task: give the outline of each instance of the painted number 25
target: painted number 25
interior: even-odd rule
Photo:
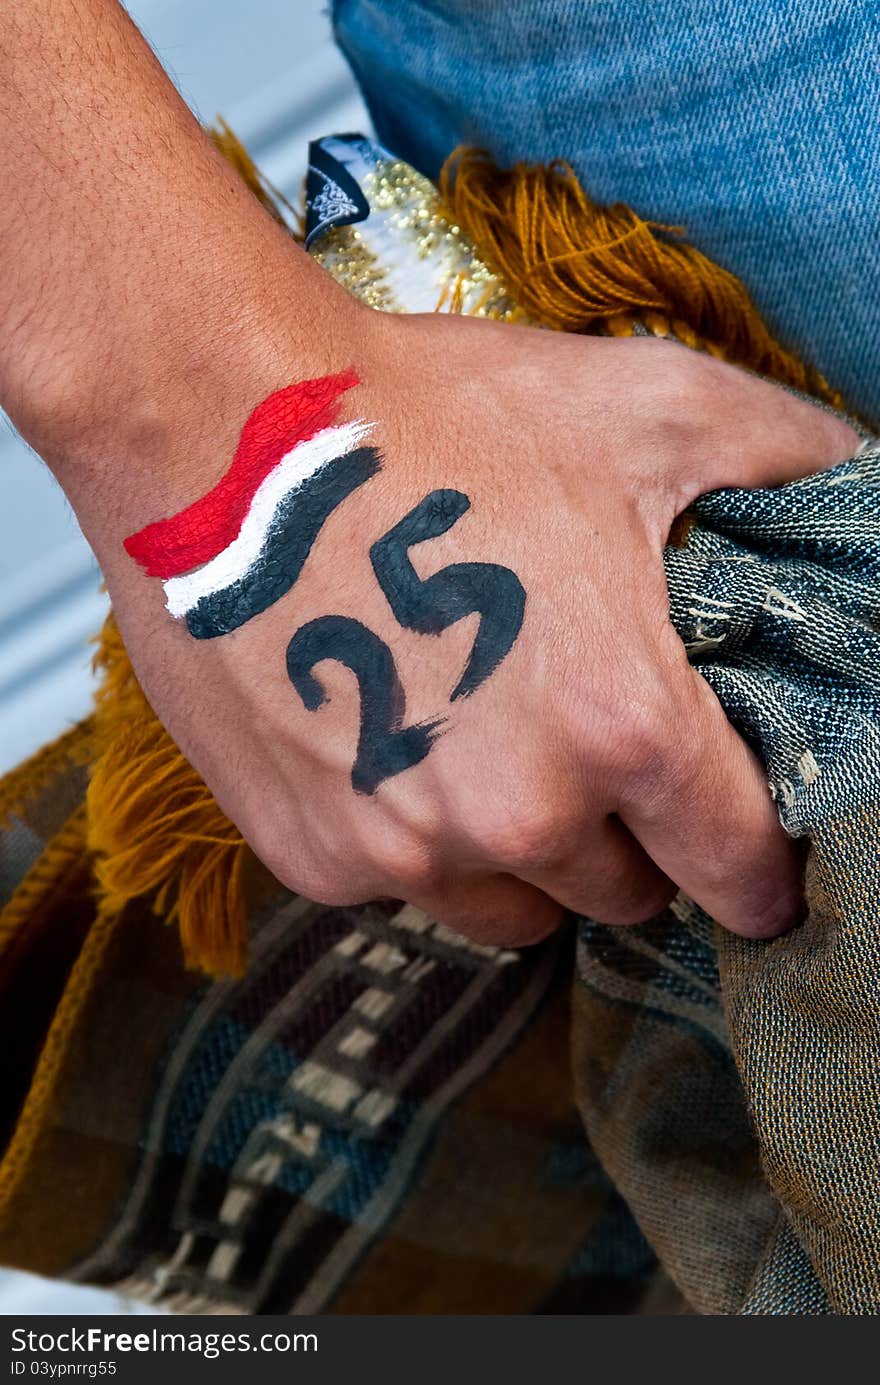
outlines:
[[[446,489],[433,491],[370,548],[370,558],[377,579],[401,628],[437,636],[459,620],[476,613],[481,620],[464,669],[448,700],[471,695],[495,670],[514,644],[522,625],[526,593],[517,576],[507,567],[485,563],[455,563],[422,580],[408,557],[411,547],[446,533],[470,508],[469,498],[460,491]],[[372,630],[353,618],[329,614],[305,624],[290,639],[286,656],[288,677],[308,710],[316,711],[328,698],[312,669],[323,660],[333,660],[350,669],[357,678],[361,703],[361,721],[356,758],[351,774],[352,786],[359,793],[372,794],[382,781],[420,762],[428,754],[443,725],[444,717],[404,727],[405,695],[390,648]]]

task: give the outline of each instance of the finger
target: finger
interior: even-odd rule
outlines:
[[[802,908],[802,876],[799,851],[782,829],[760,762],[728,721],[713,691],[701,677],[685,665],[677,726],[682,729],[655,748],[646,771],[635,775],[620,806],[620,816],[656,864],[718,922],[736,934],[765,939],[785,931],[796,922]]]
[[[458,933],[481,945],[516,947],[537,943],[555,931],[562,919],[563,911],[559,904],[534,886],[502,873],[453,884],[435,893],[410,901]]]
[[[528,873],[525,878],[568,909],[605,924],[626,925],[644,922],[662,912],[676,894],[676,886],[655,863],[619,819],[612,816],[591,825],[583,834],[574,849],[569,849],[564,859],[541,871]]]
[[[719,435],[712,448],[682,449],[683,508],[701,494],[723,486],[761,487],[777,485],[834,465],[854,455],[864,439],[839,415],[794,395],[778,385],[706,357],[703,366],[710,378],[705,382],[715,402],[715,417]]]

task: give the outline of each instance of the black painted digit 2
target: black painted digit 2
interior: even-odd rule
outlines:
[[[416,764],[426,756],[439,732],[440,720],[402,728],[405,696],[390,649],[373,631],[355,619],[337,615],[316,618],[299,629],[289,643],[286,656],[288,676],[308,710],[315,711],[327,700],[324,689],[312,672],[314,665],[323,660],[333,660],[350,669],[357,677],[361,699],[361,724],[356,757],[351,776],[353,789],[371,795],[382,781]]]
[[[405,628],[436,635],[471,613],[480,614],[480,624],[465,668],[449,699],[469,695],[490,676],[515,642],[524,616],[525,592],[515,573],[499,565],[480,563],[454,564],[422,581],[408,558],[409,547],[447,532],[470,507],[469,497],[451,489],[434,491],[371,547],[370,556],[376,577],[399,623]],[[311,669],[324,659],[337,661],[356,673],[361,699],[361,727],[352,778],[354,790],[371,795],[382,781],[420,762],[428,753],[442,726],[442,719],[403,728],[405,697],[390,648],[373,632],[353,618],[330,615],[313,620],[296,632],[287,649],[287,668],[290,679],[308,710],[318,710],[327,697]]]

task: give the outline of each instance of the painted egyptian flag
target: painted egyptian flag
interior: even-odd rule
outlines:
[[[358,382],[352,371],[295,384],[273,393],[255,409],[246,422],[230,466],[212,490],[174,516],[151,524],[125,540],[126,551],[152,576],[162,578],[168,611],[176,618],[185,618],[191,635],[202,640],[229,633],[272,605],[292,588],[325,521],[341,502],[382,467],[377,449],[363,445],[374,425],[363,421],[336,423],[339,396]]]

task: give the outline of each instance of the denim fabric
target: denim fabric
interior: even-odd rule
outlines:
[[[584,185],[599,201],[624,201],[646,216],[681,225],[700,248],[744,278],[778,335],[828,376],[854,408],[880,419],[880,6],[873,0],[534,0],[334,0],[336,38],[355,70],[383,144],[433,177],[454,145],[463,141],[486,147],[497,161],[570,159]]]

